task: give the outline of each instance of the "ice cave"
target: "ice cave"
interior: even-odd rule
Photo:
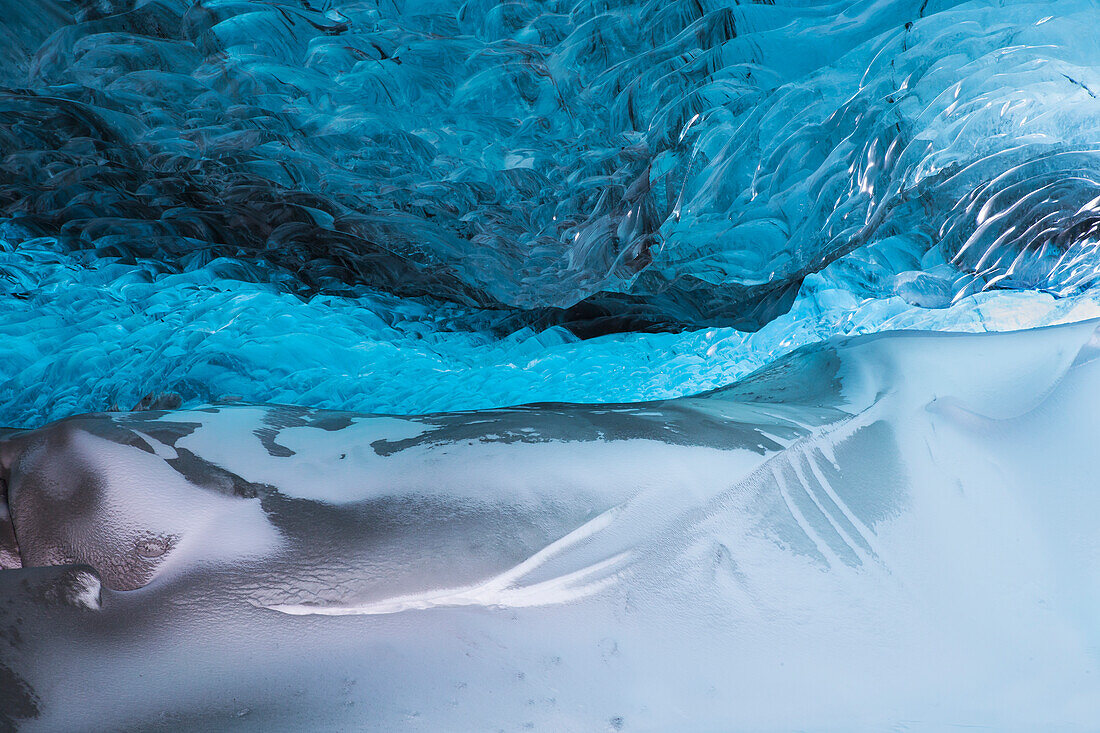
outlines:
[[[0,731],[609,731],[1100,731],[1100,26],[1097,0],[0,0]]]

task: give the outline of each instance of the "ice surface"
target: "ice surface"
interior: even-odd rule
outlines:
[[[408,729],[697,730],[953,728],[1090,730],[1100,712],[1096,517],[1100,502],[1093,485],[1100,375],[1100,336],[1095,322],[1010,334],[887,334],[805,349],[742,382],[700,397],[632,406],[549,406],[400,419],[281,408],[247,408],[88,416],[12,437],[3,447],[18,538],[65,549],[71,561],[99,564],[102,587],[84,570],[31,568],[0,573],[4,595],[0,663],[15,674],[0,694],[22,730],[143,729]],[[59,504],[52,515],[24,510],[47,492],[41,477],[72,460],[88,471],[88,483],[60,482],[72,492],[93,490],[98,501]],[[145,526],[176,538],[165,554],[147,559],[143,588],[120,592],[133,572],[132,530]],[[186,492],[193,509],[165,518],[154,499],[181,500]],[[283,474],[274,485],[257,484],[233,470]],[[330,493],[318,496],[302,486],[327,478]],[[134,439],[137,432],[173,448],[175,454]],[[63,434],[67,449],[34,453]],[[199,521],[206,512],[225,512],[225,522]]]

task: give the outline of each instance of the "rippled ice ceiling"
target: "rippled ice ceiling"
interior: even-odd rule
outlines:
[[[431,1],[251,0],[0,0],[0,424],[33,425],[77,412],[132,407],[149,394],[166,404],[245,400],[388,412],[418,412],[547,400],[618,401],[691,393],[729,381],[802,344],[837,335],[900,328],[973,331],[1022,328],[1100,315],[1098,229],[1100,222],[1100,36],[1085,31],[1100,21],[1094,2],[901,0],[751,2],[696,0]]]

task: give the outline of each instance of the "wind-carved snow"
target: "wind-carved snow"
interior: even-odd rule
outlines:
[[[1098,321],[1009,334],[881,334],[805,349],[740,382],[708,395],[636,406],[541,406],[414,418],[416,434],[399,420],[271,406],[88,416],[5,438],[3,456],[20,460],[13,509],[21,544],[44,515],[25,511],[38,490],[32,482],[71,458],[99,471],[91,486],[110,500],[69,506],[74,518],[95,506],[114,507],[103,522],[72,522],[69,536],[96,540],[74,546],[104,579],[98,611],[53,592],[70,566],[0,572],[5,598],[0,621],[20,632],[0,638],[0,660],[37,693],[39,716],[27,728],[71,729],[91,713],[105,728],[146,727],[168,716],[220,727],[443,728],[521,727],[528,722],[564,730],[606,727],[722,728],[732,716],[751,729],[823,727],[863,730],[973,726],[1089,730],[1097,718],[1098,564],[1094,452],[1100,380]],[[218,443],[239,444],[248,461],[280,466],[328,445],[343,452],[354,435],[370,436],[380,463],[392,462],[409,480],[375,495],[347,485],[348,501],[294,492],[294,471],[285,472],[289,488],[248,484],[229,495],[208,477],[221,469],[199,452]],[[146,522],[207,550],[167,556],[139,590],[122,592],[101,544]],[[185,475],[190,505],[227,516],[223,535],[198,527],[193,511],[161,511],[149,497],[163,490],[174,507]],[[261,515],[279,542],[250,549],[233,543],[238,516]],[[113,438],[72,441],[74,453],[35,454],[44,439],[97,431]],[[188,463],[133,437],[139,432],[194,458]],[[284,432],[303,453],[285,455]],[[149,496],[124,506],[141,483]],[[451,464],[425,462],[431,454],[455,457]],[[271,451],[252,454],[249,441]]]

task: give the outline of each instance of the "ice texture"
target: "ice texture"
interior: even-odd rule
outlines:
[[[324,0],[79,0],[0,1],[0,425],[35,425],[82,411],[133,407],[149,394],[176,393],[187,406],[227,398],[357,410],[413,413],[544,400],[617,401],[682,395],[723,384],[801,345],[837,335],[892,329],[1004,331],[1096,316],[1099,79],[1100,47],[1089,33],[1099,14],[1091,1],[839,0],[831,3],[565,0],[494,2]]]
[[[75,417],[0,441],[0,458],[23,559],[35,567],[0,572],[1,719],[23,730],[776,730],[1092,730],[1100,714],[1100,589],[1094,442],[1100,426],[1100,321],[1006,334],[885,333],[806,347],[741,381],[700,396],[632,405],[552,405],[398,418],[268,406],[106,414]]]
[[[1100,297],[1093,293],[1067,299],[1032,291],[979,292],[947,308],[916,308],[900,297],[861,298],[848,289],[845,273],[831,268],[807,279],[802,296],[789,311],[753,334],[720,327],[678,333],[618,334],[583,340],[561,327],[541,331],[526,327],[501,337],[489,332],[440,327],[446,313],[421,303],[373,294],[358,297],[321,295],[305,300],[267,286],[223,276],[233,263],[223,260],[195,271],[154,277],[132,267],[59,251],[53,243],[40,240],[0,250],[0,266],[16,276],[25,298],[11,297],[0,323],[0,371],[5,387],[0,423],[25,427],[91,410],[135,407],[148,394],[174,390],[190,405],[231,401],[283,403],[363,412],[418,413],[545,401],[620,402],[685,395],[727,384],[800,346],[831,337],[897,329],[968,331],[1009,330],[1100,317]],[[837,264],[882,267],[850,258]]]
[[[0,730],[943,730],[1094,730],[1100,717],[1100,552],[1094,444],[1100,418],[1100,40],[1095,0],[0,0],[0,670]]]

